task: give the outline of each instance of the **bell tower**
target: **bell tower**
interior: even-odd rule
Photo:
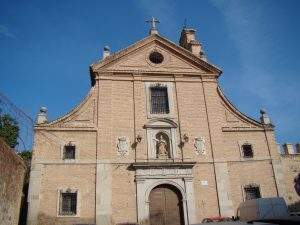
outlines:
[[[194,29],[188,28],[185,26],[184,26],[181,32],[179,43],[180,46],[186,49],[198,57],[205,61],[207,61],[207,59],[201,44],[196,38],[196,30]]]

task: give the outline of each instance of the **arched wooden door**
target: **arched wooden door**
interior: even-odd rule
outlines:
[[[184,225],[183,211],[182,202],[182,195],[178,189],[170,185],[159,185],[152,190],[149,197],[150,203],[150,225]]]

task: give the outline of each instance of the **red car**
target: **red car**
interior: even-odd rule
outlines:
[[[229,217],[214,216],[216,217],[211,217],[203,219],[202,222],[202,223],[217,222],[225,222],[234,221],[234,219]]]

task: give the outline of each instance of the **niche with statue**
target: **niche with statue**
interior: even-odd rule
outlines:
[[[157,143],[155,144],[156,150],[156,158],[171,158],[170,149],[170,141],[168,135],[162,132],[160,132],[156,134],[154,140]]]

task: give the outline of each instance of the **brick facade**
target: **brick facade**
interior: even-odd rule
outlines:
[[[272,125],[256,121],[239,112],[224,96],[218,84],[218,78],[221,72],[218,68],[207,62],[205,58],[176,45],[156,34],[151,34],[146,38],[123,50],[91,65],[92,88],[83,102],[68,114],[54,121],[36,125],[30,186],[28,224],[110,224],[133,222],[146,223],[148,219],[146,194],[157,184],[167,183],[176,187],[182,191],[186,225],[199,222],[206,217],[219,215],[233,216],[240,202],[244,200],[243,186],[250,184],[258,184],[263,197],[275,197],[282,194],[277,190],[284,178],[275,180],[277,170],[273,164],[280,160]],[[149,97],[147,93],[148,86],[157,83],[169,87],[170,115],[154,116],[149,114]],[[164,161],[151,158],[151,135],[161,129],[170,133],[171,141],[174,157]],[[59,192],[68,188],[77,191],[77,214],[72,216],[59,215]],[[71,142],[76,145],[76,156],[74,160],[63,160],[63,147]],[[153,51],[157,51],[163,55],[164,61],[157,65],[149,61],[148,55]],[[254,153],[253,158],[244,158],[241,148],[244,143],[251,144]],[[197,137],[204,141],[204,153],[198,154],[195,144]],[[292,183],[288,187],[291,199],[295,202],[298,198],[292,189]],[[120,143],[121,139],[127,140],[123,149]]]

